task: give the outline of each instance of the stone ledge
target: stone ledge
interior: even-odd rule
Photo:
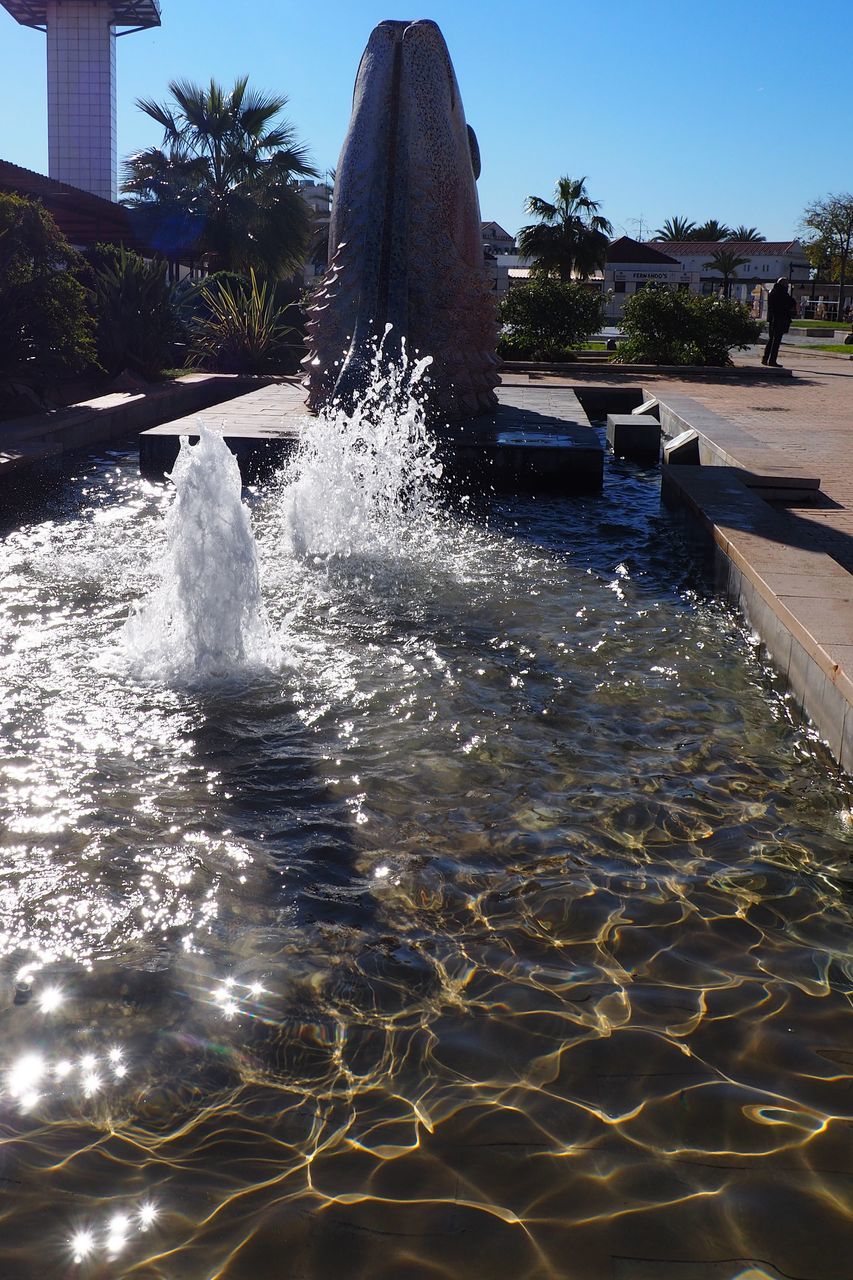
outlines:
[[[760,442],[745,428],[708,409],[688,396],[668,395],[663,391],[652,393],[658,404],[662,432],[665,439],[671,439],[692,428],[698,435],[700,460],[703,465],[715,468],[722,467],[737,469],[742,473],[742,479],[749,487],[762,490],[766,498],[808,501],[816,497],[820,487],[820,477],[803,475],[786,456]]]
[[[716,580],[757,632],[799,707],[812,721],[843,768],[853,773],[853,577],[826,553],[792,545],[790,517],[775,510],[745,484],[742,476],[733,468],[682,465],[662,468],[662,499],[669,504],[684,506],[700,523],[714,546]]]
[[[39,415],[0,422],[0,481],[7,476],[19,476],[24,469],[55,460],[68,452],[132,435],[178,414],[190,414],[216,403],[226,401],[270,380],[218,374],[191,374],[170,382],[140,392],[113,393]]]

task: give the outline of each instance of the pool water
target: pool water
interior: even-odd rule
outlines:
[[[151,587],[164,546],[169,490],[140,481],[131,451],[89,456],[6,534],[0,555],[0,856],[1,1274],[16,1280],[70,1275],[167,1280],[357,1277],[580,1278],[787,1276],[826,1280],[849,1275],[851,1155],[851,803],[848,783],[788,704],[740,620],[711,593],[689,536],[659,502],[659,475],[609,460],[603,497],[433,507],[406,537],[320,549],[296,538],[286,482],[249,493],[264,605],[279,658],[216,678],[159,681],[134,669],[122,649],[123,620]]]

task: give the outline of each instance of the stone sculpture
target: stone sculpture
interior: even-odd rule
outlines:
[[[476,138],[466,123],[457,81],[444,38],[434,21],[384,21],[372,31],[357,74],[351,120],[339,160],[330,228],[330,264],[309,313],[306,383],[309,407],[316,410],[334,400],[351,406],[368,379],[372,354],[387,325],[393,326],[385,346],[390,355],[404,338],[408,353],[432,356],[427,387],[429,416],[436,425],[470,417],[495,408],[497,332],[493,296],[485,280],[479,203],[476,188],[479,160]]]

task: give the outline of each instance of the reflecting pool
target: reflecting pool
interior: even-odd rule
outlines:
[[[171,493],[138,479],[135,454],[120,451],[84,459],[55,493],[5,531],[0,570],[2,1036],[0,1040],[0,1274],[18,1280],[71,1275],[157,1280],[494,1277],[638,1280],[793,1275],[813,1280],[849,1276],[851,1157],[851,803],[848,785],[788,705],[736,616],[710,592],[680,524],[659,506],[658,476],[610,461],[603,498],[428,506],[405,537],[328,545],[284,481],[250,494],[263,603],[280,658],[215,679],[156,680],[128,665],[120,640],[129,610],[151,589]]]

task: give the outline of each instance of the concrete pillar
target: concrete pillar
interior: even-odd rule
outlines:
[[[116,112],[116,55],[113,4],[108,0],[47,0],[47,60],[49,176],[115,202],[118,194]]]

